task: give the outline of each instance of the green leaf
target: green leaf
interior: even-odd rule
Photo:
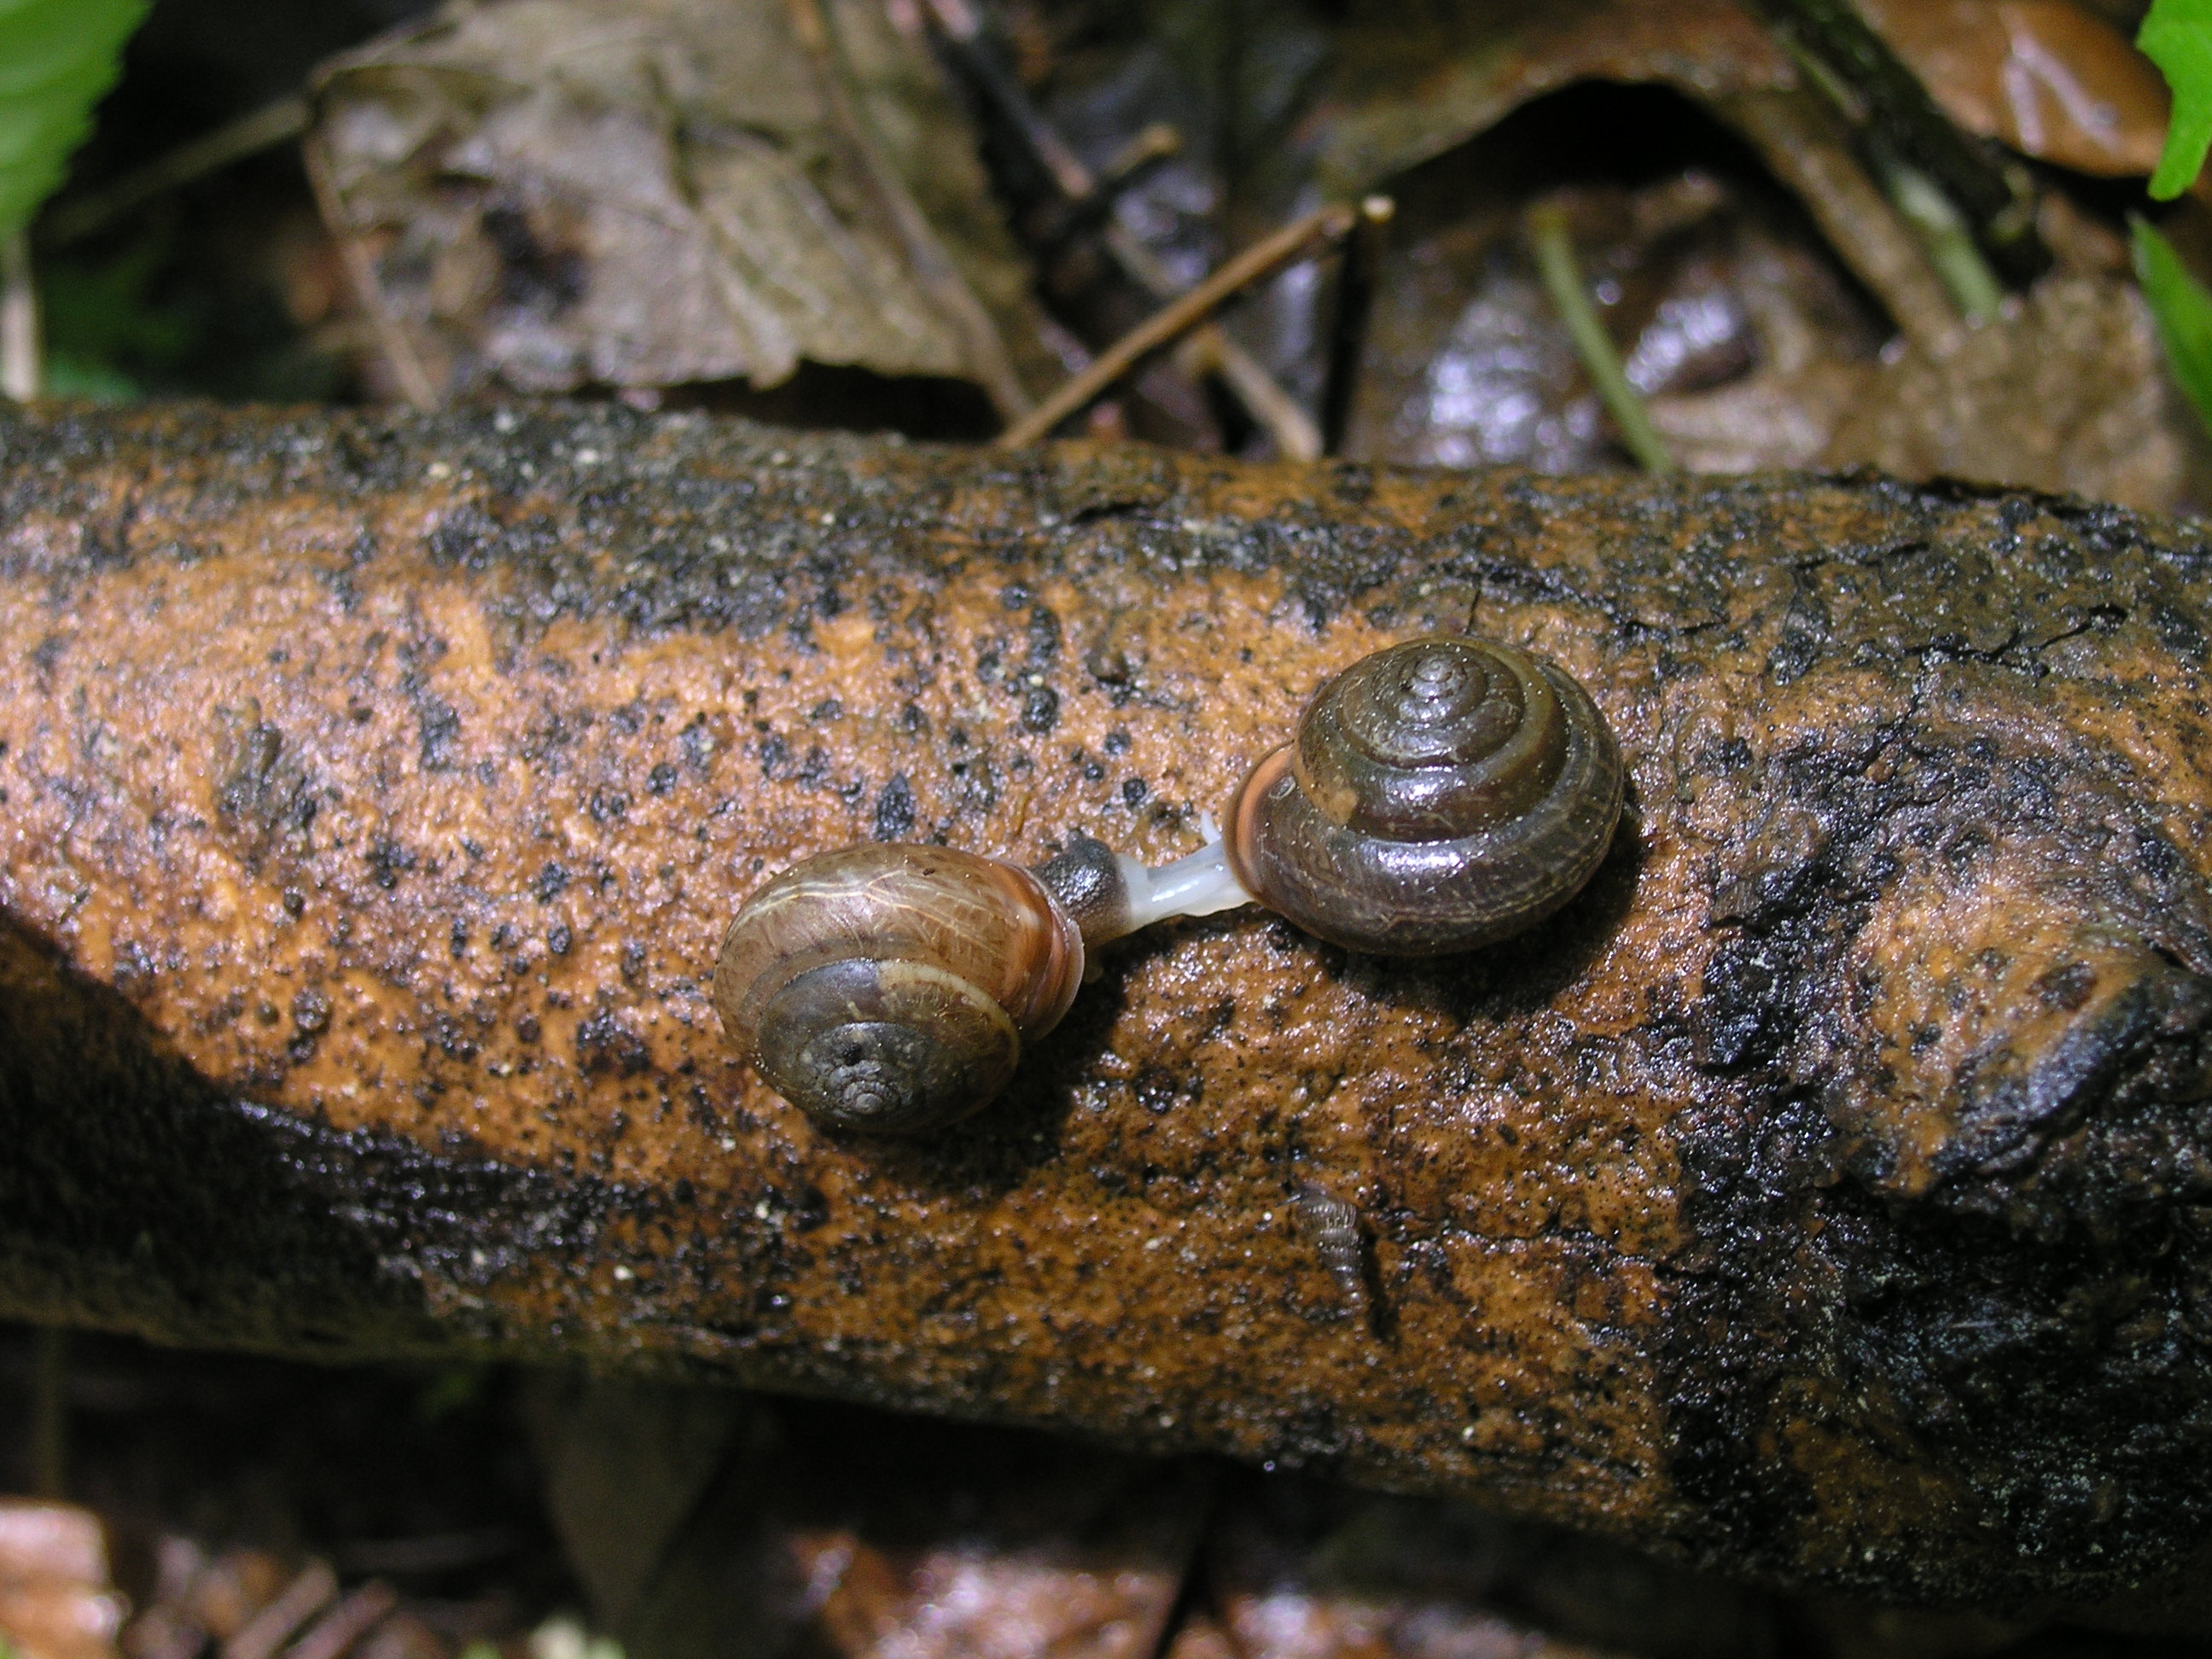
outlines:
[[[107,404],[135,402],[144,395],[144,388],[130,376],[105,364],[82,362],[64,354],[52,353],[45,360],[41,393],[52,398]]]
[[[2146,221],[2137,216],[2131,221],[2135,267],[2169,367],[2209,428],[2212,428],[2212,294],[2187,271],[2170,242]]]
[[[2160,68],[2173,94],[2172,114],[2160,163],[2148,187],[2154,199],[2176,198],[2196,180],[2212,141],[2212,0],[2155,0],[2136,37],[2136,46]]]
[[[480,1364],[461,1364],[441,1368],[428,1382],[416,1399],[418,1418],[424,1423],[433,1423],[479,1402],[493,1376],[489,1366]]]
[[[88,131],[92,109],[117,77],[122,46],[143,15],[147,0],[0,0],[0,237],[21,231],[61,179],[65,162]]]
[[[193,345],[196,331],[179,310],[155,301],[155,285],[170,258],[169,238],[149,234],[95,262],[64,257],[40,262],[39,285],[49,350],[87,362],[116,362],[134,358],[143,366],[171,366]]]

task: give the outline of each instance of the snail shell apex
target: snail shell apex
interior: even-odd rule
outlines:
[[[953,849],[885,843],[842,848],[803,860],[772,878],[741,908],[726,936],[715,973],[714,999],[728,1035],[776,1091],[826,1127],[886,1132],[926,1129],[953,1121],[985,1104],[1010,1079],[1025,1044],[1049,1030],[1066,1012],[1081,981],[1085,953],[1079,932],[1033,875],[1014,865]]]
[[[1620,817],[1625,783],[1618,745],[1589,696],[1565,672],[1508,645],[1442,635],[1408,642],[1369,655],[1320,689],[1302,717],[1296,739],[1255,767],[1230,807],[1227,854],[1238,878],[1261,901],[1308,931],[1352,950],[1390,955],[1434,955],[1473,949],[1512,936],[1555,912],[1587,883],[1602,860]]]

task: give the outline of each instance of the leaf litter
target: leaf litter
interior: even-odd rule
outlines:
[[[899,34],[879,8],[850,0],[790,8],[779,0],[514,0],[496,7],[455,9],[325,67],[309,155],[333,228],[353,246],[401,382],[419,402],[439,403],[498,387],[533,395],[744,379],[758,388],[781,385],[805,362],[973,382],[1006,415],[1025,407],[1031,393],[1015,351],[1035,340],[1025,264],[994,215],[963,124],[917,43]]]
[[[1541,197],[1567,203],[1601,316],[1668,447],[1694,470],[1875,465],[1910,479],[1956,473],[2169,509],[2193,500],[2205,447],[2157,366],[2157,336],[2118,240],[2100,225],[2060,246],[2058,268],[1980,328],[1960,319],[1919,232],[1867,168],[1864,135],[1778,38],[1733,0],[1574,0],[1454,10],[1389,3],[1336,19],[1299,8],[1242,33],[1191,0],[1138,21],[1073,3],[1018,11],[1039,106],[1098,174],[1165,116],[1184,137],[1182,151],[1129,184],[1088,235],[1061,235],[985,101],[945,73],[922,5],[857,0],[508,0],[447,11],[326,67],[310,149],[328,215],[369,291],[390,376],[417,400],[613,390],[647,398],[738,383],[773,389],[813,367],[977,387],[1003,423],[1142,319],[1158,296],[1118,275],[1106,236],[1184,285],[1300,206],[1378,189],[1407,198],[1379,270],[1371,344],[1351,392],[1345,453],[1355,459],[1577,470],[1629,464],[1529,257],[1522,212]],[[1950,0],[1931,9],[1883,3],[1868,13],[1959,124],[2072,173],[2045,174],[2046,213],[2065,214],[2066,178],[2139,175],[2152,164],[2166,106],[2154,69],[2106,21],[2062,0]],[[1270,434],[1200,384],[1219,368],[1188,353],[1157,362],[1088,417],[1091,429],[1266,454]],[[1235,349],[1310,409],[1320,397],[1331,280],[1311,268],[1285,274],[1223,321]]]

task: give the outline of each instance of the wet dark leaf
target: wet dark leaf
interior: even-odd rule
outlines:
[[[1869,20],[1912,70],[1947,114],[1961,127],[2039,159],[2094,175],[2140,177],[2157,166],[2170,100],[2154,68],[2111,24],[2063,0],[1861,0]]]
[[[1571,0],[1565,3],[1486,8],[1380,7],[1339,35],[1329,137],[1323,161],[1324,178],[1346,190],[1364,189],[1477,135],[1534,98],[1584,80],[1661,83],[1700,99],[1793,87],[1798,78],[1788,58],[1741,7],[1727,0]]]

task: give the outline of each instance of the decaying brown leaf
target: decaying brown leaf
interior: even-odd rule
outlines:
[[[349,240],[395,370],[416,402],[437,402],[497,386],[526,393],[745,379],[762,388],[785,381],[802,362],[973,381],[1007,415],[1027,406],[1018,355],[1036,350],[1025,269],[991,204],[966,126],[938,82],[926,50],[860,0],[503,0],[459,6],[326,67],[308,151],[333,228]]]
[[[1582,81],[1661,83],[1705,100],[1754,91],[1787,91],[1799,85],[1796,68],[1749,12],[1732,0],[1520,0],[1513,5],[1459,10],[1407,4],[1366,12],[1340,35],[1322,167],[1325,179],[1347,191],[1366,188],[1445,152],[1537,97]]]
[[[2132,283],[2083,273],[2048,277],[2026,297],[2015,313],[1960,333],[1936,351],[1912,347],[1875,370],[1843,416],[1821,459],[1828,466],[1869,465],[1905,478],[1993,478],[2154,509],[2173,505],[2186,482],[2188,459],[2146,307]]]

